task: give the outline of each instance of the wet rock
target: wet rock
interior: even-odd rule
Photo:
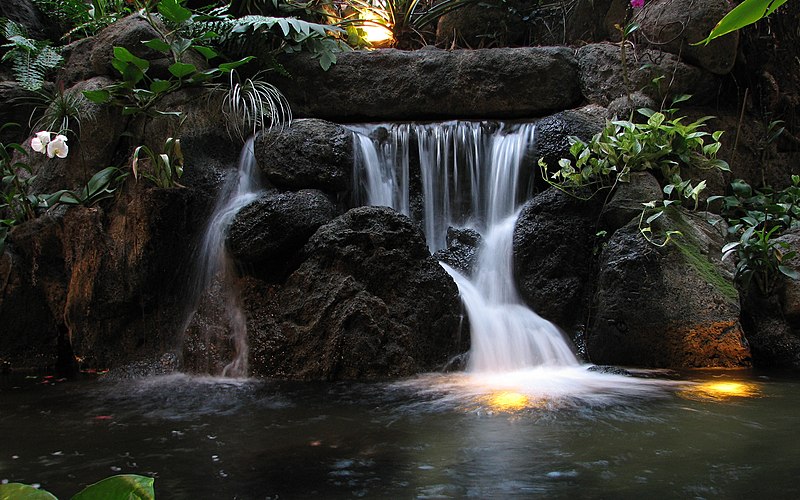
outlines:
[[[527,118],[574,107],[581,99],[573,50],[563,47],[526,47],[512,48],[446,51],[437,49],[412,51],[386,50],[345,52],[338,55],[338,61],[326,72],[319,67],[318,60],[308,55],[297,54],[283,63],[293,79],[275,81],[298,115],[342,121],[401,120],[447,118]]]
[[[593,306],[594,316],[587,334],[588,353],[593,363],[649,367],[685,368],[690,367],[741,367],[750,365],[750,352],[739,322],[739,296],[732,282],[732,263],[720,261],[725,229],[721,221],[712,226],[705,219],[710,214],[695,214],[679,209],[671,208],[653,223],[653,236],[662,239],[668,230],[679,230],[683,236],[675,236],[672,242],[661,248],[643,239],[636,219],[614,233],[602,251]]]
[[[433,258],[438,261],[442,261],[461,273],[468,276],[471,275],[474,266],[477,260],[477,254],[481,239],[481,235],[477,231],[467,228],[456,228],[450,227],[447,231],[446,239],[447,247],[434,253]]]
[[[607,109],[607,119],[632,119],[636,120],[641,117],[636,111],[641,108],[658,109],[659,105],[653,98],[646,95],[641,92],[637,91],[631,93],[630,97],[624,95],[616,98],[609,103]]]
[[[591,200],[587,202],[572,197],[552,187],[535,197],[524,206],[514,230],[514,270],[516,282],[523,299],[536,313],[570,333],[574,333],[585,320],[591,300],[592,264],[595,247],[597,218],[601,201]]]
[[[747,337],[752,353],[754,366],[767,369],[785,369],[800,370],[800,336],[796,317],[789,322],[783,317],[781,301],[776,296],[766,297],[751,293],[743,305],[742,321],[745,328]]]
[[[605,110],[598,106],[591,106],[560,112],[542,119],[536,122],[536,138],[532,156],[536,159],[543,158],[550,168],[558,169],[558,161],[562,158],[573,159],[569,152],[571,146],[569,136],[575,136],[586,142],[594,135],[602,130],[605,124]]]
[[[800,282],[781,275],[780,299],[782,312],[786,319],[792,323],[800,326]],[[782,264],[792,269],[800,270],[800,230],[796,229],[791,229],[780,236],[777,240],[788,245],[786,252],[795,252],[795,255],[790,259],[785,259]]]
[[[739,36],[738,31],[714,40],[707,45],[694,46],[691,44],[705,39],[708,34],[731,8],[731,4],[725,0],[652,0],[634,13],[633,20],[640,25],[640,31],[647,41],[657,45],[660,49],[677,55],[713,73],[723,75],[730,72],[736,60]]]
[[[235,258],[250,262],[289,260],[301,248],[320,226],[328,222],[337,215],[336,207],[325,194],[316,190],[302,190],[298,192],[276,193],[266,193],[240,210],[232,223],[228,237],[229,246]]]
[[[423,235],[410,219],[386,207],[364,207],[351,210],[318,229],[303,249],[306,259],[282,286],[253,284],[244,297],[248,307],[252,371],[260,375],[329,380],[404,376],[442,366],[454,355],[465,350],[459,343],[460,303],[455,284],[428,252]]]
[[[663,200],[663,192],[661,186],[655,177],[649,172],[632,172],[629,177],[629,182],[619,182],[610,200],[603,208],[601,216],[601,222],[602,230],[612,233],[627,224],[633,219],[641,215],[644,203]]]
[[[581,47],[577,52],[577,58],[580,71],[580,87],[583,94],[589,102],[607,106],[616,99],[638,91],[661,102],[660,92],[673,96],[684,94],[693,94],[693,103],[700,103],[716,96],[716,79],[711,73],[679,61],[678,57],[672,54],[647,49],[637,50],[634,55],[630,49],[627,58],[627,68],[629,88],[626,89],[622,68],[620,46],[607,43],[596,43]],[[653,84],[653,79],[664,75],[658,90]],[[646,60],[649,64],[643,65],[642,60]]]
[[[270,131],[258,136],[255,147],[256,159],[259,167],[269,181],[282,188],[291,189],[315,188],[330,193],[338,193],[350,189],[353,169],[353,135],[351,131],[334,123],[316,119],[302,119],[294,121],[288,129]]]

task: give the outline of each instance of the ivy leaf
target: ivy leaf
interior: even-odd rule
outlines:
[[[111,98],[111,93],[107,90],[101,89],[99,90],[87,90],[82,92],[84,96],[90,101],[99,104],[103,104],[108,102]]]
[[[159,38],[156,38],[143,42],[143,44],[150,48],[155,50],[166,54],[170,52],[170,46],[163,40]]]
[[[179,4],[178,0],[161,0],[158,5],[158,12],[166,19],[175,24],[180,24],[187,20],[192,16],[192,12]]]
[[[189,75],[194,74],[197,70],[196,65],[185,63],[177,62],[172,64],[168,69],[171,74],[178,78],[182,78]]]

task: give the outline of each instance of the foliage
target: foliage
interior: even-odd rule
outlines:
[[[745,0],[729,12],[718,22],[706,38],[692,45],[706,45],[714,39],[740,29],[756,22],[768,16],[784,4],[788,0]]]
[[[442,0],[438,1],[422,0],[349,0],[349,4],[357,12],[343,21],[344,24],[350,24],[363,27],[372,26],[380,26],[391,32],[395,45],[402,48],[409,48],[415,46],[423,46],[427,43],[426,36],[440,17],[448,13],[477,2],[477,0]]]
[[[41,114],[32,127],[33,131],[44,130],[52,130],[65,135],[71,132],[77,137],[79,133],[81,122],[87,119],[92,120],[97,109],[92,107],[84,95],[78,92],[64,90],[62,85],[51,92],[45,91],[44,89],[37,91],[31,101],[34,106],[34,114]]]
[[[163,152],[159,154],[155,153],[152,149],[145,145],[139,146],[135,149],[131,167],[134,176],[137,180],[142,177],[152,182],[157,186],[163,188],[182,187],[177,180],[183,175],[184,161],[179,139],[168,138],[164,145]],[[144,156],[143,161],[148,165],[150,169],[142,169],[139,165],[141,156]]]
[[[45,41],[38,41],[27,37],[27,33],[24,27],[10,20],[0,20],[2,24],[2,33],[8,43],[1,46],[7,49],[0,62],[4,62],[11,59],[14,76],[24,89],[34,91],[41,89],[48,72],[60,66],[63,62],[63,57]]]
[[[693,201],[696,209],[699,194],[705,186],[704,181],[697,184],[681,179],[681,167],[728,170],[727,163],[715,157],[720,148],[721,130],[711,133],[701,130],[709,117],[705,117],[687,124],[683,123],[684,117],[671,118],[675,110],[667,110],[663,113],[643,108],[637,111],[648,119],[645,123],[638,123],[628,120],[612,120],[587,143],[576,137],[570,137],[570,153],[575,160],[561,159],[558,163],[559,169],[551,173],[544,159],[539,160],[544,179],[553,186],[568,192],[587,187],[598,189],[613,187],[617,182],[628,182],[630,172],[650,170],[660,174],[665,182],[664,192],[667,196],[678,195],[674,202],[679,202],[683,199]]]
[[[72,500],[155,500],[155,494],[153,485],[154,478],[132,474],[112,476],[88,486],[72,497]],[[0,500],[55,500],[55,496],[44,490],[20,483],[10,483],[8,484],[0,484]]]
[[[222,108],[229,134],[234,135],[243,142],[250,136],[261,130],[276,127],[282,128],[291,123],[292,117],[291,108],[282,93],[272,85],[260,79],[258,74],[241,82],[235,71],[230,74],[230,85],[223,100]]]
[[[787,251],[789,244],[776,239],[784,230],[800,226],[800,176],[792,175],[792,185],[782,190],[777,191],[767,188],[756,190],[740,178],[731,184],[732,194],[728,196],[719,196],[709,197],[709,204],[720,199],[722,203],[722,214],[729,223],[729,234],[734,240],[723,247],[724,258],[734,254],[737,258],[736,271],[736,281],[745,289],[749,289],[753,283],[761,293],[767,295],[773,291],[781,274],[793,279],[800,279],[800,274],[783,263],[795,256],[795,252]]]
[[[313,23],[294,18],[273,17],[256,15],[249,15],[236,19],[226,16],[221,16],[207,21],[209,27],[219,34],[219,44],[227,50],[238,54],[267,52],[276,55],[282,53],[290,54],[305,51],[310,52],[318,61],[323,70],[328,70],[337,60],[337,53],[351,49],[344,41],[347,31],[338,26]]]
[[[46,197],[48,204],[52,206],[56,204],[92,206],[103,200],[113,197],[118,187],[122,184],[129,174],[116,167],[107,167],[94,174],[82,188],[78,190],[61,190]]]
[[[133,12],[130,2],[123,0],[92,0],[88,2],[81,0],[34,0],[35,4],[50,17],[57,20],[63,27],[66,32],[62,38],[67,39],[72,39],[85,37],[93,35],[105,27]]]
[[[14,153],[27,155],[26,151],[19,144],[13,143],[7,145],[0,143],[0,175],[2,179],[2,185],[0,185],[0,255],[3,250],[6,236],[10,227],[35,217],[35,211],[40,203],[39,198],[30,194],[30,186],[34,178],[31,174],[29,165],[22,161],[14,161]],[[16,124],[6,124],[0,127],[0,132],[15,125]]]

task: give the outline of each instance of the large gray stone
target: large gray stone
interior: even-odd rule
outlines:
[[[587,143],[594,135],[602,130],[605,124],[605,109],[599,106],[590,105],[579,109],[563,111],[544,118],[536,122],[536,133],[533,153],[534,159],[543,158],[550,168],[557,169],[559,160],[563,158],[573,159],[569,152],[571,146],[569,136],[575,136]]]
[[[703,40],[719,21],[731,8],[730,2],[723,0],[651,0],[634,14],[633,20],[639,24],[641,32],[648,42],[656,44],[660,49],[677,55],[713,73],[722,75],[730,72],[736,60],[739,36],[738,31],[716,39],[706,45],[694,46],[690,44]]]
[[[540,116],[550,112],[574,107],[581,100],[574,51],[565,47],[513,48],[447,51],[435,49],[408,51],[393,50],[357,51],[339,54],[337,63],[326,72],[320,68],[317,60],[307,55],[296,55],[283,62],[292,79],[276,79],[276,83],[289,100],[295,113],[301,116],[322,118],[339,121],[398,120],[446,118],[507,118]]]
[[[584,96],[589,102],[607,106],[616,99],[639,91],[661,103],[664,92],[668,97],[691,93],[694,97],[692,103],[702,102],[716,96],[717,83],[713,74],[680,61],[676,55],[649,49],[634,49],[628,45],[626,60],[629,88],[626,89],[622,68],[620,45],[607,43],[598,43],[584,46],[577,50],[577,57],[580,70],[580,86]],[[653,79],[663,76],[657,89],[653,84]]]
[[[672,207],[653,223],[653,236],[662,240],[667,231],[680,231],[683,236],[675,235],[673,241],[662,247],[650,243],[641,234],[637,219],[615,232],[607,243],[601,255],[593,308],[593,320],[587,333],[587,349],[592,362],[603,364],[680,368],[715,367],[741,367],[750,365],[750,352],[739,321],[740,312],[739,297],[732,281],[732,265],[731,261],[721,262],[720,252],[724,239],[725,228],[722,220],[713,226],[705,220],[710,214],[696,214]]]
[[[279,187],[290,189],[314,188],[331,193],[343,192],[351,188],[353,165],[353,132],[332,122],[316,119],[295,120],[287,129],[274,129],[258,136],[255,147],[256,160],[260,169],[270,182]]]

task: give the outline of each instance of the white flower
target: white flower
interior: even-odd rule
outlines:
[[[68,147],[66,143],[67,137],[59,134],[51,141],[47,145],[47,155],[50,159],[56,156],[60,158],[65,158],[68,153]]]
[[[46,153],[46,148],[50,140],[51,132],[47,131],[41,131],[36,133],[34,137],[31,140],[31,146],[34,151],[44,154]]]

